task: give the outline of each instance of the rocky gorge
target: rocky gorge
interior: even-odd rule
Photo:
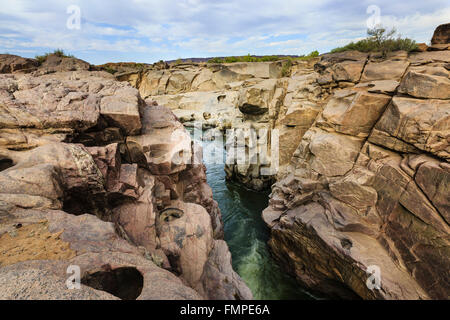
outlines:
[[[383,55],[353,51],[326,54],[308,60],[234,63],[110,64],[96,67],[78,59],[51,56],[40,66],[33,60],[9,55],[0,56],[0,264],[1,298],[144,299],[252,299],[251,291],[232,267],[230,251],[224,237],[222,214],[208,184],[200,149],[184,127],[202,126],[207,140],[225,134],[227,152],[240,142],[248,163],[227,162],[224,167],[227,179],[255,191],[270,190],[269,204],[260,216],[270,231],[269,248],[274,259],[307,291],[334,298],[362,299],[448,299],[450,290],[450,200],[449,196],[450,174],[450,58],[448,25],[438,27],[429,46],[420,46],[416,52],[396,51]],[[80,266],[82,290],[66,290],[68,266]],[[381,281],[375,290],[367,284],[374,266],[379,272]]]
[[[261,215],[272,233],[269,243],[274,258],[307,289],[334,297],[376,299],[448,299],[450,286],[449,261],[449,157],[450,99],[449,63],[450,59],[448,25],[437,27],[430,46],[420,46],[416,52],[395,51],[384,57],[380,54],[351,51],[329,54],[307,61],[295,61],[289,68],[288,76],[283,74],[286,62],[219,64],[221,65],[187,64],[135,72],[126,71],[117,75],[118,79],[127,81],[139,89],[141,95],[170,107],[187,127],[198,121],[206,128],[213,127],[221,130],[243,128],[278,130],[279,153],[269,155],[269,161],[243,164],[227,163],[225,168],[228,178],[256,190],[261,190],[273,184],[268,207]],[[366,282],[374,265],[381,274],[381,284],[378,290],[371,290]],[[244,138],[248,158],[261,148],[258,140],[249,135]],[[264,175],[262,171],[275,157],[280,166],[275,174]]]

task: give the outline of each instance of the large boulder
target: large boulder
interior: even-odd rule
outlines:
[[[114,91],[114,95],[111,95],[103,97],[100,104],[100,113],[112,126],[116,126],[124,130],[126,135],[135,135],[139,133],[141,129],[141,121],[139,108],[141,103],[140,97],[136,89],[129,87],[119,88]]]
[[[276,85],[276,80],[270,79],[271,80],[266,80],[249,87],[245,88],[245,87],[240,90],[239,103],[238,101],[239,109],[242,113],[248,115],[261,115],[268,112],[270,104],[275,93]]]
[[[435,45],[436,44],[446,44],[450,43],[450,23],[446,23],[448,24],[443,24],[438,26],[435,30],[433,36],[431,40],[431,44]]]
[[[416,67],[410,69],[403,78],[399,88],[399,92],[407,94],[417,98],[438,99],[450,99],[450,79],[449,81],[450,74],[444,67]]]
[[[378,80],[400,80],[409,64],[409,62],[404,60],[387,60],[379,62],[368,62],[361,77],[361,82],[364,82]]]
[[[6,257],[2,255],[2,266],[0,270],[0,280],[3,289],[0,296],[5,299],[137,299],[202,299],[194,290],[182,284],[181,280],[169,272],[158,267],[150,260],[144,258],[139,250],[116,234],[114,225],[108,222],[104,222],[91,215],[76,216],[60,211],[16,210],[0,232],[0,241],[3,249],[13,233],[15,241],[15,251],[9,250]],[[81,273],[81,289],[69,290],[66,284],[68,276],[67,271],[70,266],[79,266]],[[36,261],[36,252],[40,259]],[[128,275],[123,273],[128,270]],[[18,230],[17,225],[21,226]]]

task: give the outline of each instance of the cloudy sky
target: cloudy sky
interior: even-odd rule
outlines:
[[[378,12],[382,25],[389,27],[395,26],[398,32],[419,42],[429,42],[435,27],[440,24],[450,22],[450,4],[448,0],[371,1],[287,0],[125,0],[0,0],[0,53],[8,53],[31,57],[59,48],[80,58],[96,64],[121,61],[155,62],[161,59],[168,60],[180,58],[257,54],[306,54],[316,49],[323,53],[333,48],[364,37],[367,29],[367,20],[375,22]]]

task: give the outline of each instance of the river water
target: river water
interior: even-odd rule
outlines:
[[[203,160],[207,168],[207,180],[212,189],[214,198],[218,203],[223,217],[225,238],[231,252],[234,269],[246,283],[253,293],[255,299],[311,299],[312,297],[302,290],[296,281],[281,270],[272,258],[268,249],[267,242],[271,233],[264,223],[261,216],[262,210],[268,206],[268,193],[254,192],[234,183],[225,180],[224,163],[214,163],[211,159],[211,153],[207,151],[209,144],[218,143],[214,141],[197,141],[204,147]]]

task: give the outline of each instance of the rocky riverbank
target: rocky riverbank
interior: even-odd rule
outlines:
[[[206,182],[204,164],[193,161],[202,151],[194,147],[188,133],[169,109],[142,99],[138,91],[127,83],[116,81],[113,76],[77,59],[50,55],[41,66],[35,60],[1,54],[0,62],[0,118],[0,269],[1,299],[252,299],[252,294],[231,267],[231,257],[223,237],[223,229],[220,211]],[[76,270],[80,271],[81,288],[68,290],[66,279],[76,280]],[[188,161],[172,161],[177,157]]]
[[[449,205],[450,167],[448,162],[450,154],[450,87],[449,74],[450,53],[448,49],[449,33],[429,51],[413,53],[393,52],[384,60],[373,54],[348,52],[326,55],[315,66],[322,87],[347,87],[341,90],[335,90],[325,106],[301,140],[293,155],[287,170],[272,188],[270,206],[263,212],[263,218],[272,230],[270,244],[273,253],[283,266],[306,287],[338,297],[357,297],[368,299],[448,299],[450,290],[449,264],[450,260],[450,209]],[[366,283],[373,270],[377,270],[379,278],[379,290]]]

